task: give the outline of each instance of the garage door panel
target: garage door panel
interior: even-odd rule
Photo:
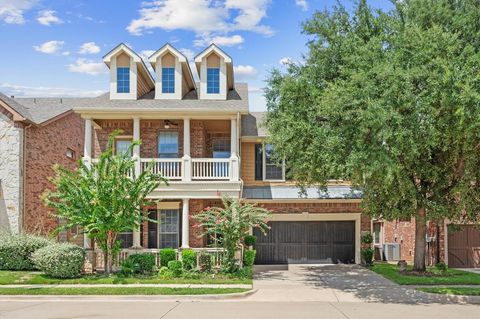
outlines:
[[[480,268],[480,230],[472,225],[458,225],[452,229],[449,229],[448,234],[448,259],[449,267],[460,268]]]
[[[340,262],[347,263],[354,262],[355,256],[355,221],[343,221],[339,222],[331,221],[318,221],[313,222],[270,222],[271,229],[269,230],[266,239],[256,228],[253,233],[258,237],[256,246],[257,252],[256,262],[260,264],[279,263],[297,263],[322,262],[335,263]]]

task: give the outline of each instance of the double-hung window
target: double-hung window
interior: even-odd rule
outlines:
[[[158,137],[158,154],[159,158],[179,158],[179,153],[178,132],[176,131],[161,131]]]
[[[166,209],[164,210],[160,210],[160,219],[159,217],[160,231],[159,238],[160,244],[160,248],[172,248],[177,249],[179,246],[179,209]]]
[[[115,140],[115,146],[114,153],[118,155],[119,154],[123,154],[128,153],[131,155],[132,155],[132,151],[130,147],[132,143],[132,140],[128,138],[119,138]]]
[[[264,166],[263,168],[264,180],[277,180],[281,181],[285,180],[285,162],[284,160],[279,164],[274,157],[274,146],[271,144],[264,144],[263,159]]]
[[[175,68],[165,67],[163,68],[162,69],[162,93],[174,93],[175,91]]]
[[[218,68],[207,68],[207,93],[210,94],[216,94],[220,93],[220,69]]]
[[[117,93],[129,93],[130,91],[130,68],[128,67],[118,67],[117,70]]]

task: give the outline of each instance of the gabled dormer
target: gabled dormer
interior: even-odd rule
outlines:
[[[214,44],[212,44],[198,55],[195,58],[196,67],[200,77],[200,88],[199,99],[226,100],[228,91],[234,89],[234,82],[233,63],[232,58]]]
[[[149,61],[156,73],[155,94],[155,99],[181,99],[189,92],[195,89],[195,83],[187,58],[179,51],[169,44],[166,44],[149,57]]]
[[[106,54],[103,58],[104,63],[110,68],[110,99],[126,99],[135,100],[154,89],[155,83],[152,77],[140,56],[127,46],[122,43]]]

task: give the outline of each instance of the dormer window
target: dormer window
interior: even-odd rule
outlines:
[[[216,94],[220,93],[220,69],[218,68],[207,68],[207,93],[210,94]]]
[[[162,68],[162,93],[175,93],[175,68],[171,67],[166,67]]]
[[[128,67],[118,67],[117,70],[117,93],[130,93],[130,68]]]

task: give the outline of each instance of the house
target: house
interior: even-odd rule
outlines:
[[[360,263],[361,234],[373,232],[375,245],[383,250],[383,244],[399,244],[398,258],[413,260],[414,222],[405,220],[393,222],[373,221],[361,211],[361,193],[342,181],[332,181],[324,192],[312,187],[302,191],[286,177],[285,165],[273,161],[274,146],[267,143],[268,133],[262,125],[264,113],[249,112],[248,84],[235,81],[234,60],[214,43],[201,52],[191,61],[170,44],[164,45],[145,61],[126,45],[120,44],[102,58],[109,69],[109,92],[93,98],[49,99],[24,99],[1,97],[3,108],[11,113],[8,121],[11,130],[20,136],[23,128],[27,133],[26,151],[13,142],[19,158],[26,152],[25,167],[39,166],[39,161],[49,162],[41,172],[29,173],[27,169],[24,188],[27,207],[23,212],[21,226],[15,223],[17,216],[9,210],[10,228],[24,228],[29,230],[49,213],[36,198],[41,192],[34,189],[48,187],[44,178],[52,172],[48,167],[57,162],[63,165],[73,165],[67,153],[83,160],[86,165],[93,165],[101,152],[105,149],[109,135],[118,128],[124,132],[115,139],[114,152],[124,152],[133,140],[140,139],[143,144],[134,147],[132,155],[136,160],[135,169],[137,173],[149,168],[153,161],[153,169],[169,179],[169,186],[161,185],[150,194],[148,198],[160,200],[157,205],[145,208],[149,218],[159,222],[145,222],[140,228],[120,235],[123,248],[133,248],[154,251],[165,247],[182,248],[199,248],[208,246],[210,240],[200,236],[200,230],[194,227],[194,215],[205,208],[221,204],[221,196],[226,195],[239,198],[247,202],[257,203],[273,212],[268,237],[253,231],[256,236],[257,264],[332,262]],[[446,236],[447,225],[436,225],[432,223],[430,235],[441,260],[451,260],[450,252],[456,249],[473,250],[474,242],[446,245],[453,233]],[[56,111],[46,120],[27,119],[27,113],[44,112],[40,110]],[[11,154],[12,159],[7,163],[16,167],[20,181],[22,171],[15,154]],[[53,144],[58,146],[47,154],[40,145]],[[28,131],[35,132],[51,132],[34,134],[38,140],[29,142]],[[80,238],[86,248],[92,247],[92,243],[86,238]],[[65,238],[79,239],[74,231]],[[154,71],[153,77],[145,63],[150,63]],[[195,81],[194,73],[198,75],[199,82]]]

